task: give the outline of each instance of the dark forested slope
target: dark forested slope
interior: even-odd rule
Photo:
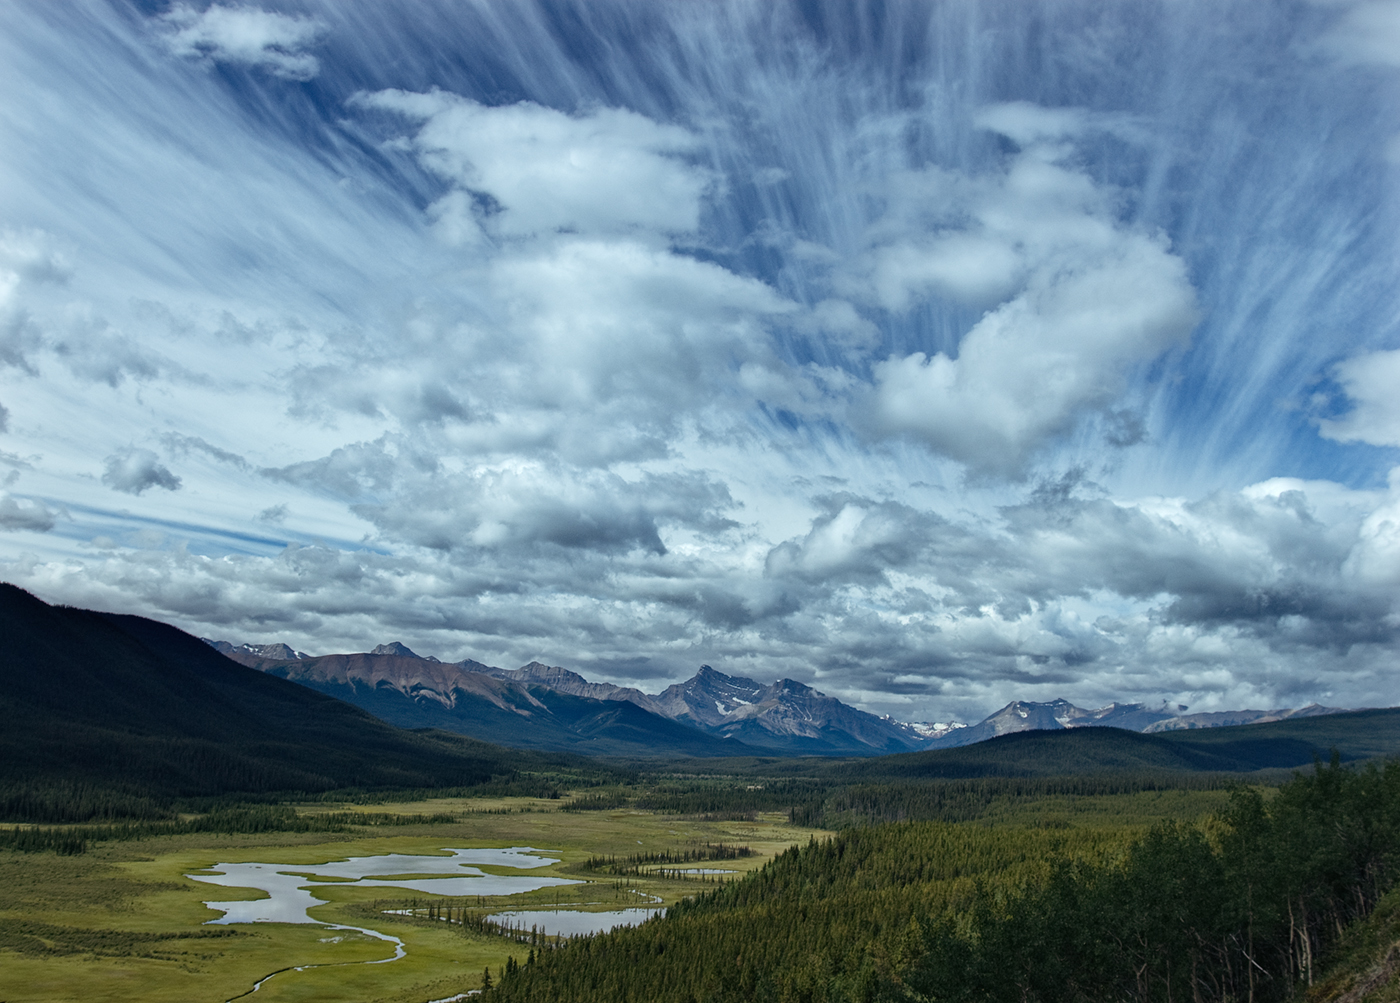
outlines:
[[[910,823],[852,830],[786,853],[749,878],[674,906],[666,917],[526,956],[485,998],[488,1002],[735,1003],[916,1001],[1066,1003],[1114,1000],[1286,1000],[1320,975],[1322,961],[1348,925],[1365,917],[1396,881],[1400,846],[1400,764],[1349,770],[1334,762],[1286,783],[1271,799],[1241,787],[1225,812],[1205,826],[1163,824],[1132,840],[1121,832]]]

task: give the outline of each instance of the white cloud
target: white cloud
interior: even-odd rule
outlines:
[[[1047,108],[1023,101],[986,106],[974,116],[977,126],[1004,135],[1023,147],[1076,136],[1088,129],[1094,120],[1086,110],[1078,108]]]
[[[1326,438],[1344,442],[1362,442],[1382,446],[1400,446],[1400,349],[1366,353],[1340,363],[1334,370],[1334,378],[1344,389],[1353,406],[1349,412],[1337,419],[1324,419],[1319,422],[1320,433]]]
[[[490,282],[496,297],[512,306],[514,327],[530,350],[529,388],[536,400],[575,408],[606,400],[649,402],[672,414],[713,398],[717,379],[727,374],[735,359],[764,355],[763,320],[795,309],[763,283],[737,275],[717,265],[629,241],[568,239],[553,244],[546,252],[504,257],[491,269]]]
[[[1346,3],[1346,8],[1317,42],[1318,49],[1345,64],[1378,66],[1400,68],[1400,3],[1395,0],[1364,0],[1358,3]]]
[[[929,295],[939,296],[967,306],[984,307],[997,303],[1014,290],[1026,266],[1013,241],[994,239],[982,234],[955,233],[933,235],[920,241],[906,240],[874,249],[870,256],[870,278],[876,302],[887,310],[903,312]]]
[[[423,123],[411,143],[426,165],[460,189],[435,205],[434,212],[455,243],[464,243],[475,225],[507,238],[562,231],[596,235],[652,231],[664,234],[690,233],[698,228],[701,199],[714,182],[711,173],[685,159],[697,149],[697,139],[683,128],[661,124],[627,109],[601,108],[574,115],[528,102],[492,108],[446,92],[416,93],[386,91],[358,97],[359,106],[393,112]],[[485,201],[462,198],[462,192],[490,198]]]
[[[1400,466],[1391,470],[1389,476],[1389,491],[1385,499],[1362,523],[1356,543],[1347,558],[1346,569],[1362,581],[1381,587],[1395,588],[1400,585]],[[1392,620],[1400,619],[1400,610],[1392,610]]]
[[[262,68],[281,78],[302,81],[313,79],[320,70],[318,59],[302,50],[316,42],[324,31],[318,20],[281,14],[250,6],[213,4],[201,12],[184,3],[177,3],[159,19],[164,41],[174,55],[189,58],[207,58],[214,61]]]
[[[919,352],[889,358],[875,367],[874,424],[886,433],[911,435],[946,455],[979,470],[1014,475],[1047,440],[1068,432],[1086,411],[1107,408],[1123,393],[1130,370],[1185,342],[1198,316],[1184,261],[1171,254],[1163,238],[1125,227],[1113,218],[1111,201],[1082,174],[1058,162],[1061,153],[1033,145],[1014,159],[1004,178],[963,184],[962,206],[972,220],[961,228],[946,227],[921,238],[922,252],[906,239],[874,249],[869,282],[885,305],[906,307],[916,295],[941,295],[968,303],[1009,296],[964,334],[956,354]],[[1018,120],[1031,114],[1021,107]]]
[[[0,229],[0,363],[34,372],[33,354],[43,345],[43,338],[27,307],[25,293],[36,285],[65,283],[71,274],[71,266],[63,253],[57,249],[51,235],[39,230]]]

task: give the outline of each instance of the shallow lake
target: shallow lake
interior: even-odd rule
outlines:
[[[531,847],[503,848],[445,848],[445,856],[393,854],[352,858],[315,865],[266,863],[219,863],[208,869],[216,874],[187,874],[190,879],[219,886],[258,889],[269,895],[267,899],[230,902],[209,901],[204,904],[225,914],[208,922],[215,925],[237,923],[318,923],[306,911],[325,902],[314,894],[315,889],[335,884],[380,887],[442,895],[507,895],[581,882],[565,878],[487,874],[471,864],[525,870],[555,864],[558,859],[536,855],[543,852]]]
[[[575,910],[554,910],[512,911],[495,914],[487,917],[494,922],[529,931],[533,926],[548,936],[574,936],[608,931],[618,926],[635,926],[655,915],[665,915],[665,908],[633,908],[603,912],[590,912]]]

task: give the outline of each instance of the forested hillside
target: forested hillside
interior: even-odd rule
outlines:
[[[751,878],[678,905],[665,919],[541,951],[507,973],[489,998],[536,1003],[743,1001],[1012,1000],[1076,1003],[1111,1000],[1284,1000],[1317,977],[1321,960],[1351,922],[1366,916],[1394,881],[1400,845],[1400,763],[1349,771],[1335,761],[1287,783],[1268,799],[1255,788],[1238,788],[1225,811],[1199,826],[1166,824],[1129,839],[1122,830],[1064,830],[916,823],[857,829],[788,852]]]

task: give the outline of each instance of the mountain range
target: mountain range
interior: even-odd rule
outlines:
[[[1297,709],[1248,710],[1186,714],[1183,707],[1154,709],[1142,704],[1110,704],[1099,709],[1086,710],[1063,700],[1041,702],[1013,701],[975,725],[957,728],[931,738],[924,747],[930,749],[968,746],[1004,735],[1028,731],[1105,727],[1153,734],[1166,732],[1270,722],[1343,713],[1347,709],[1326,707],[1316,704]]]
[[[767,754],[864,755],[917,750],[926,742],[913,728],[860,711],[801,683],[786,679],[767,685],[702,666],[694,677],[653,696],[632,688],[592,682],[567,669],[536,662],[511,671],[469,660],[452,663],[421,657],[397,642],[363,653],[306,656],[283,645],[250,646],[208,640],[214,648],[242,664],[342,699],[402,728],[434,727],[516,747],[571,751],[594,755],[678,755],[706,757]]]
[[[347,701],[401,727],[434,727],[516,747],[571,751],[597,755],[875,755],[960,747],[1023,731],[1104,727],[1151,733],[1271,721],[1336,713],[1340,710],[1313,705],[1297,710],[1255,710],[1185,714],[1187,708],[1116,703],[1088,711],[1061,699],[1044,703],[1014,701],[975,725],[910,723],[866,713],[790,678],[766,684],[704,666],[691,678],[652,695],[635,688],[591,681],[570,669],[533,662],[518,669],[503,669],[468,659],[452,663],[418,655],[398,640],[364,653],[311,656],[283,644],[254,645],[205,640],[235,661]]]

